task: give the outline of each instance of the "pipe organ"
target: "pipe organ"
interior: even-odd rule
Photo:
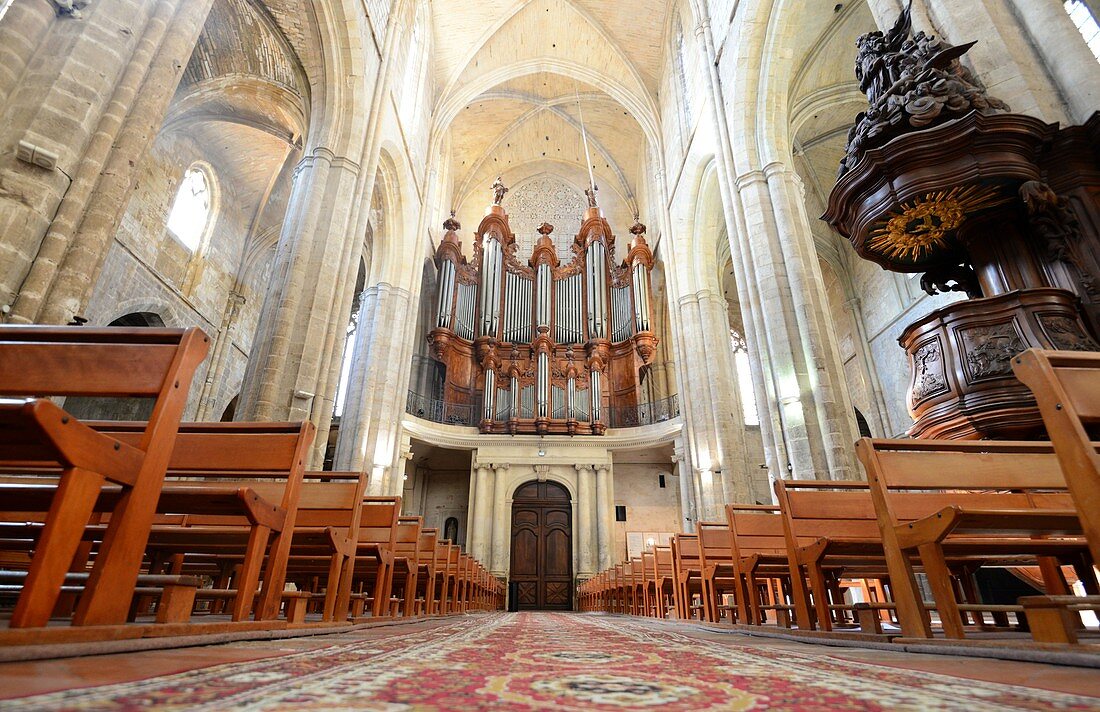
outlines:
[[[615,238],[597,206],[589,208],[572,246],[573,258],[566,264],[559,260],[550,237],[554,227],[544,223],[530,259],[521,263],[505,210],[495,201],[478,227],[471,261],[462,254],[458,223],[453,217],[444,223],[445,235],[435,255],[440,274],[436,325],[428,336],[433,358],[445,364],[444,401],[479,408],[481,432],[521,434],[604,434],[607,408],[638,406],[642,378],[651,363],[658,341],[651,327],[651,273],[654,258],[645,238],[645,226],[637,223],[630,229],[633,236],[626,258],[617,265],[614,259]]]

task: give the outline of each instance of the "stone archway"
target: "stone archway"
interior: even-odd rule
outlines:
[[[573,579],[572,517],[570,495],[565,486],[552,482],[531,481],[520,486],[513,497],[511,528],[511,560],[509,580],[515,585],[513,591],[520,610],[571,610]]]

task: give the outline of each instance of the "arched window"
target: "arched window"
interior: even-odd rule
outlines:
[[[734,364],[740,392],[743,412],[744,425],[758,426],[760,422],[754,391],[747,347],[744,337],[737,331],[730,329],[731,347],[734,354]]]
[[[1086,3],[1082,0],[1065,0],[1064,8],[1088,45],[1094,56],[1100,63],[1100,26]]]
[[[170,212],[167,224],[168,230],[191,252],[198,251],[209,221],[211,210],[211,188],[209,176],[203,168],[193,166],[185,173]]]

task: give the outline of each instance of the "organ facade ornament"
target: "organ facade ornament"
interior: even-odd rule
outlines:
[[[477,229],[472,261],[463,257],[457,222],[450,218],[436,256],[440,278],[435,327],[428,336],[433,357],[445,365],[444,402],[480,407],[480,428],[483,433],[604,434],[608,408],[637,407],[643,374],[652,362],[658,341],[652,329],[650,276],[654,259],[645,237],[645,226],[636,222],[626,258],[615,263],[615,236],[598,208],[589,208],[572,243],[568,262],[560,260],[552,238],[554,225],[542,222],[530,259],[521,262],[506,211],[498,203],[502,186],[494,186],[494,201]]]

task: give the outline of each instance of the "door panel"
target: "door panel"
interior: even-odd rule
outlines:
[[[530,482],[517,490],[512,513],[512,550],[510,579],[518,584],[518,601],[520,609],[570,610],[572,601],[572,566],[571,511],[568,492],[562,486],[548,482]]]

